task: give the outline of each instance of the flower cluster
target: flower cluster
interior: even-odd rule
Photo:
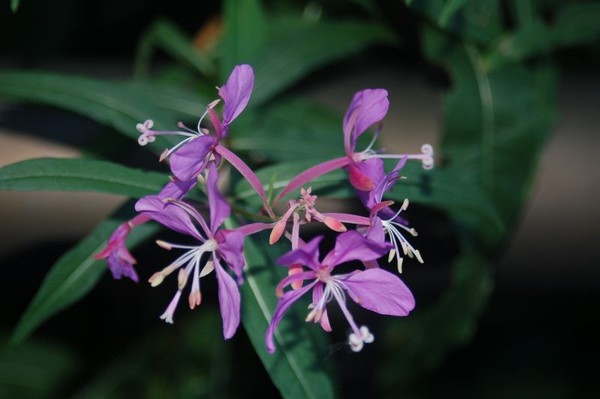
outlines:
[[[417,233],[400,214],[409,206],[407,199],[396,212],[393,201],[384,200],[385,195],[400,177],[400,170],[408,160],[420,160],[426,169],[433,167],[433,152],[431,146],[423,145],[421,154],[384,154],[371,149],[380,130],[380,123],[387,113],[389,104],[385,89],[366,89],[355,94],[343,120],[344,156],[315,165],[294,177],[272,202],[268,200],[261,181],[245,162],[222,144],[228,133],[230,125],[247,106],[253,89],[254,75],[250,65],[238,65],[233,71],[226,84],[218,89],[219,98],[208,105],[195,131],[179,123],[179,131],[154,131],[151,119],[137,125],[140,145],[145,145],[161,135],[178,135],[183,137],[181,142],[161,154],[161,161],[168,159],[172,175],[171,181],[157,194],[141,198],[136,204],[137,216],[117,228],[102,251],[95,256],[99,259],[106,259],[114,278],[128,277],[137,282],[138,276],[134,268],[135,259],[127,249],[126,240],[130,231],[138,225],[153,220],[174,231],[191,237],[194,243],[183,245],[159,240],[156,244],[165,249],[182,251],[174,261],[150,277],[151,286],[158,286],[170,274],[177,272],[178,290],[160,318],[171,324],[183,291],[190,285],[188,300],[191,309],[201,304],[201,279],[214,271],[218,284],[218,296],[223,322],[223,334],[226,340],[234,335],[239,324],[241,300],[238,286],[242,284],[245,264],[243,249],[245,237],[270,229],[269,243],[273,244],[284,237],[290,244],[290,251],[279,258],[276,263],[288,269],[288,275],[278,285],[275,292],[279,301],[266,333],[266,345],[269,352],[276,351],[272,335],[288,308],[310,290],[312,299],[305,321],[317,323],[326,331],[331,331],[326,304],[336,301],[351,328],[348,343],[352,351],[359,351],[375,338],[367,327],[357,325],[347,306],[348,297],[361,307],[383,315],[406,316],[414,307],[414,296],[397,275],[380,267],[377,260],[387,254],[388,261],[395,259],[400,273],[404,254],[423,262],[419,251],[412,246],[407,238]],[[244,177],[262,201],[262,213],[268,215],[270,222],[250,221],[234,229],[223,228],[224,221],[231,215],[231,207],[219,188],[219,168],[226,161]],[[317,196],[312,193],[310,181],[337,169],[345,169],[358,197],[365,207],[367,216],[344,213],[320,212],[317,208]],[[333,249],[322,258],[319,250],[323,235],[306,242],[301,237],[301,226],[309,223],[321,223],[338,234]],[[208,215],[203,215],[185,197],[200,181],[207,196]],[[363,151],[356,151],[358,138],[374,125],[379,125],[371,144]],[[278,216],[274,204],[286,197],[296,195],[298,199],[288,200],[285,212]],[[349,263],[363,265],[350,272],[339,273],[338,266]],[[387,158],[398,159],[395,167],[386,173],[383,161]],[[224,104],[221,116],[215,111],[221,100]]]

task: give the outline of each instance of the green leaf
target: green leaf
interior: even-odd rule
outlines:
[[[139,77],[148,77],[150,74],[150,61],[155,48],[161,49],[176,59],[192,66],[203,75],[208,76],[212,76],[216,73],[216,68],[212,60],[205,54],[201,52],[195,47],[190,39],[179,27],[167,20],[159,20],[154,22],[141,39],[136,52],[135,63],[135,74]]]
[[[109,162],[89,159],[64,159],[40,158],[20,162],[0,168],[0,190],[39,191],[92,191],[137,197],[158,192],[168,181],[168,176],[164,174],[133,169]]]
[[[260,104],[269,100],[316,69],[328,63],[357,53],[374,44],[388,44],[394,42],[395,36],[388,30],[380,24],[346,21],[322,21],[316,24],[289,24],[288,20],[273,21],[271,40],[265,48],[253,62],[256,75],[255,90],[252,101],[254,105]]]
[[[442,145],[443,156],[449,171],[461,176],[463,184],[478,186],[489,198],[508,228],[514,223],[529,192],[540,154],[553,122],[556,109],[556,91],[555,73],[551,65],[544,63],[532,63],[528,65],[512,63],[490,70],[485,63],[482,51],[470,45],[443,37],[430,31],[426,36],[429,56],[436,61],[441,62],[448,70],[454,83],[452,90],[445,99],[445,124]],[[482,233],[486,231],[486,225],[481,225]]]
[[[500,2],[496,0],[467,1],[463,0],[422,0],[416,1],[408,0],[404,0],[405,4],[424,16],[436,27],[444,31],[453,35],[457,35],[467,40],[471,40],[483,44],[491,44],[503,33],[502,12]]]
[[[31,340],[20,345],[6,345],[3,338],[0,353],[0,396],[4,398],[42,398],[57,397],[58,390],[79,366],[78,358],[66,348],[50,343],[47,339],[43,341]]]
[[[250,157],[258,161],[270,160],[277,161],[285,161],[300,160],[310,158],[325,158],[343,155],[342,116],[331,111],[312,101],[296,97],[283,99],[263,110],[262,108],[254,114],[246,114],[244,119],[236,122],[236,126],[232,129],[230,139],[231,147],[238,151],[250,151]]]
[[[245,282],[241,288],[243,305],[242,314],[243,325],[255,349],[272,380],[285,398],[334,398],[334,391],[330,376],[330,357],[322,340],[316,339],[308,333],[309,329],[319,329],[318,325],[306,325],[301,311],[302,303],[297,303],[287,311],[275,334],[277,349],[273,355],[266,352],[265,333],[277,303],[275,288],[280,279],[286,275],[285,269],[274,264],[275,255],[272,249],[266,247],[266,237],[261,237],[265,239],[260,244],[254,239],[246,239],[244,247],[244,251],[247,265]]]
[[[266,41],[267,35],[267,23],[265,15],[259,0],[227,0],[224,4],[224,37],[222,45],[222,57],[220,65],[220,78],[224,83],[234,67],[239,64],[250,63],[256,60],[259,53]]]
[[[155,121],[156,128],[172,129],[176,126],[177,114],[155,106],[150,103],[144,91],[139,91],[121,84],[86,77],[40,72],[11,72],[0,72],[0,95],[13,100],[21,100],[55,106],[82,114],[94,120],[112,127],[131,138],[137,140],[139,133],[136,129],[136,124],[143,122],[148,119]],[[155,142],[149,144],[156,152],[161,152],[176,140],[171,136],[167,137],[158,137]]]
[[[513,31],[503,36],[492,53],[486,59],[486,64],[494,67],[508,63],[550,53],[561,47],[583,44],[594,43],[600,35],[600,26],[597,22],[600,18],[600,3],[569,4],[558,10],[555,20],[551,22],[545,22],[542,15],[533,14]]]
[[[109,219],[100,224],[92,233],[60,258],[52,267],[45,277],[40,288],[19,321],[13,333],[12,342],[19,343],[25,339],[46,320],[67,307],[75,303],[89,292],[107,269],[105,260],[95,260],[93,256],[104,247],[106,239],[123,220]],[[160,226],[152,223],[139,226],[132,230],[128,240],[128,247],[132,248],[158,231]]]
[[[452,349],[469,341],[475,332],[478,319],[486,304],[492,289],[492,276],[489,263],[481,253],[463,242],[461,255],[454,263],[451,285],[434,305],[428,308],[418,308],[407,318],[389,324],[382,339],[386,343],[382,378],[384,385],[395,391],[405,389],[405,385],[419,376],[425,371],[434,369]]]
[[[20,4],[20,0],[11,0],[11,11],[14,13],[16,13]]]

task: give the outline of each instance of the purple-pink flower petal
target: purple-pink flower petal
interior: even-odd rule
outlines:
[[[134,209],[168,228],[184,234],[193,236],[197,239],[204,241],[204,240],[194,225],[188,213],[179,206],[172,203],[166,202],[161,197],[154,195],[143,197],[137,201]]]
[[[382,269],[376,268],[356,272],[343,279],[345,287],[351,298],[362,307],[384,315],[401,316],[405,316],[414,309],[415,304],[414,297],[406,285],[397,276]]]
[[[282,298],[279,301],[272,317],[266,333],[266,346],[269,353],[273,353],[275,350],[275,344],[273,338],[274,331],[281,320],[284,314],[291,305],[317,284],[317,279],[315,281],[306,286],[299,289],[286,292]]]
[[[212,234],[214,235],[218,229],[223,223],[226,218],[230,215],[231,209],[229,204],[221,194],[218,188],[218,174],[216,166],[211,163],[209,167],[209,171],[207,181],[207,192],[210,215],[210,229]]]
[[[137,283],[139,280],[138,276],[133,266],[133,263],[126,259],[133,259],[125,247],[123,247],[118,250],[109,254],[107,258],[108,267],[111,272],[114,279],[120,279],[123,277],[131,278],[130,279]],[[126,255],[124,256],[123,252],[126,252]]]
[[[224,100],[225,104],[223,112],[223,124],[227,125],[233,121],[245,108],[248,102],[252,92],[254,83],[254,75],[252,67],[244,64],[236,66],[232,72],[227,82],[223,87],[219,88],[219,96]]]
[[[344,118],[343,125],[346,152],[354,152],[358,137],[371,126],[376,123],[381,121],[386,115],[389,107],[389,102],[387,98],[388,92],[383,89],[368,89],[357,92],[354,96]]]
[[[352,230],[338,235],[334,249],[326,255],[322,262],[323,266],[333,267],[342,263],[354,260],[368,261],[377,259],[389,251],[390,247],[388,243],[377,242],[369,240],[356,231]]]
[[[316,271],[320,267],[319,256],[319,245],[324,237],[322,236],[318,236],[295,250],[289,252],[277,259],[276,263],[289,266],[296,264],[304,265]]]
[[[217,142],[215,137],[208,135],[204,135],[196,138],[185,144],[171,155],[169,159],[172,173],[182,181],[187,181],[194,178],[203,171],[206,165],[206,158],[209,153]]]
[[[245,262],[243,254],[243,246],[244,238],[243,234],[235,230],[219,230],[215,236],[218,244],[218,251],[225,261],[234,272],[240,285],[243,281],[243,269]]]
[[[235,333],[239,325],[240,319],[240,294],[237,285],[233,279],[220,265],[216,256],[213,255],[213,261],[218,283],[218,293],[220,309],[223,321],[223,334],[225,339],[231,338]]]

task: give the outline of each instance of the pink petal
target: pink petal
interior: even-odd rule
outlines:
[[[348,261],[355,260],[367,261],[374,260],[382,256],[389,251],[390,246],[386,243],[380,243],[369,240],[356,231],[352,230],[338,235],[334,249],[328,253],[321,263],[327,266],[332,267]]]
[[[315,280],[314,282],[300,289],[286,292],[282,298],[279,301],[267,330],[265,340],[268,353],[273,353],[275,350],[275,344],[273,339],[273,335],[277,326],[280,322],[284,314],[290,306],[312,288],[319,281]]]
[[[381,121],[386,115],[389,107],[389,101],[387,98],[388,92],[383,89],[368,89],[357,92],[354,96],[344,118],[344,135],[348,137],[352,149],[355,147],[357,138],[366,131],[371,126],[376,123]]]
[[[203,171],[206,165],[206,158],[212,148],[216,143],[216,139],[210,135],[205,135],[196,138],[185,144],[171,155],[169,159],[172,173],[181,181],[188,181],[194,178]]]
[[[400,316],[405,316],[414,308],[415,304],[414,297],[406,285],[397,276],[382,269],[376,268],[355,272],[343,280],[345,286],[351,298],[361,306],[372,311],[385,315]]]
[[[207,192],[210,215],[210,229],[212,234],[214,235],[218,229],[223,223],[225,219],[231,214],[231,208],[229,204],[221,194],[218,188],[218,174],[216,166],[212,163],[210,163],[207,181]]]
[[[216,256],[213,255],[213,260],[218,282],[218,293],[220,309],[223,321],[223,334],[225,339],[230,339],[235,333],[239,325],[240,319],[240,294],[237,285],[233,279],[220,265]]]
[[[288,266],[298,264],[306,266],[316,271],[320,267],[320,263],[318,259],[319,255],[319,245],[324,237],[322,236],[317,236],[309,242],[295,250],[290,251],[279,258],[275,263]]]
[[[219,94],[225,103],[223,114],[223,124],[227,125],[233,121],[246,107],[252,92],[254,83],[254,75],[252,67],[248,65],[238,65],[233,70],[226,84],[219,89]]]

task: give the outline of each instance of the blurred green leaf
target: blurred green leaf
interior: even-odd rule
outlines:
[[[542,16],[531,12],[529,17],[513,31],[503,36],[489,56],[486,57],[486,64],[492,67],[541,55],[549,53],[561,47],[582,44],[592,43],[600,37],[600,2],[590,2],[586,3],[568,4],[557,10],[555,20],[551,22],[545,22]]]
[[[172,129],[176,126],[177,114],[155,106],[150,103],[145,92],[116,83],[85,77],[43,72],[0,72],[0,96],[13,100],[19,100],[44,104],[63,108],[86,116],[94,120],[112,127],[136,141],[139,135],[135,125],[149,119],[153,120],[157,129],[166,128]],[[176,140],[172,136],[166,137],[157,137],[156,141],[147,145],[159,153]]]
[[[492,277],[489,263],[482,254],[463,241],[461,254],[455,262],[451,285],[435,305],[428,308],[417,308],[409,317],[390,324],[385,331],[385,356],[381,356],[387,362],[382,368],[381,379],[387,387],[401,387],[422,374],[424,370],[430,370],[439,365],[447,353],[459,345],[466,343],[475,333],[478,319],[492,290]]]
[[[178,318],[176,328],[169,328],[164,324],[139,337],[133,346],[127,347],[124,353],[119,353],[105,364],[92,368],[93,372],[71,398],[76,399],[122,398],[138,397],[151,398],[174,397],[231,397],[231,392],[237,389],[231,385],[231,371],[233,358],[230,347],[217,332],[221,330],[221,319],[216,306],[203,304],[202,309]]]
[[[529,192],[540,154],[553,122],[556,111],[556,86],[554,69],[548,63],[518,64],[509,64],[490,70],[484,62],[482,51],[473,46],[448,38],[430,30],[425,36],[428,56],[448,68],[453,84],[453,89],[445,99],[445,124],[442,142],[442,155],[450,171],[461,176],[465,185],[479,186],[492,202],[508,228],[514,223]],[[481,225],[482,233],[490,233],[486,225]]]
[[[46,320],[67,307],[75,303],[89,292],[107,269],[105,260],[95,260],[93,256],[104,247],[107,238],[123,220],[108,219],[103,222],[87,237],[60,258],[52,267],[45,277],[40,288],[19,321],[13,333],[12,343],[19,343],[25,339]],[[159,230],[159,225],[150,223],[139,226],[131,231],[128,241],[128,247],[132,248]]]
[[[214,86],[203,88],[193,92],[184,88],[152,81],[136,81],[132,82],[124,82],[124,87],[129,88],[134,92],[144,95],[146,100],[153,106],[169,111],[176,115],[183,117],[189,117],[194,124],[193,127],[199,118],[204,112],[208,103],[217,98],[217,91]],[[175,129],[175,125],[170,128]]]
[[[137,48],[135,59],[135,73],[137,77],[147,78],[150,74],[150,63],[152,55],[155,49],[161,49],[176,59],[185,63],[193,67],[204,76],[213,76],[216,72],[216,67],[208,55],[201,52],[195,47],[189,37],[176,25],[166,20],[158,20],[151,25],[147,32],[143,35]]]
[[[262,104],[289,87],[311,72],[328,63],[357,53],[374,44],[390,44],[396,40],[394,35],[381,24],[347,21],[330,21],[322,20],[315,24],[304,23],[300,24],[290,23],[285,19],[280,21],[272,20],[270,39],[264,50],[257,57],[252,60],[256,75],[255,90],[252,101],[254,105]]]
[[[78,359],[66,348],[46,342],[31,340],[19,345],[3,345],[0,355],[0,396],[4,398],[41,398],[56,397],[59,387],[65,383],[76,368]]]
[[[236,65],[246,63],[251,63],[257,59],[259,53],[265,44],[267,37],[267,28],[268,24],[260,0],[226,0],[224,3],[224,36],[221,48],[222,56],[220,64],[220,79],[224,83]]]
[[[11,11],[14,13],[16,13],[20,4],[20,0],[11,0],[11,5],[10,3]]]
[[[244,327],[255,349],[271,378],[284,398],[334,398],[333,386],[330,377],[331,371],[330,357],[323,342],[314,339],[306,329],[319,327],[317,326],[307,326],[299,309],[303,306],[299,303],[287,311],[275,334],[277,349],[273,355],[266,352],[265,333],[277,303],[275,292],[277,284],[286,274],[286,269],[274,264],[275,255],[273,247],[267,248],[265,239],[259,242],[253,239],[246,239],[244,246],[244,251],[247,265],[245,282],[241,288],[243,305],[242,316]]]
[[[232,129],[230,139],[231,147],[238,151],[248,151],[251,158],[259,162],[266,160],[273,161],[285,161],[300,160],[308,158],[325,158],[343,154],[342,116],[335,113],[314,102],[296,97],[284,99],[264,109],[259,109],[253,115],[247,114],[243,120]]]
[[[66,159],[41,158],[23,161],[0,168],[0,190],[37,191],[91,191],[130,196],[140,196],[158,192],[169,181],[167,175],[154,172],[148,172],[119,165],[111,162],[87,159]]]
[[[502,20],[502,12],[499,0],[484,0],[476,1],[454,0],[422,0],[416,1],[408,0],[404,0],[405,4],[424,16],[436,27],[454,35],[458,35],[466,40],[470,40],[483,44],[489,44],[494,42],[503,32]]]

